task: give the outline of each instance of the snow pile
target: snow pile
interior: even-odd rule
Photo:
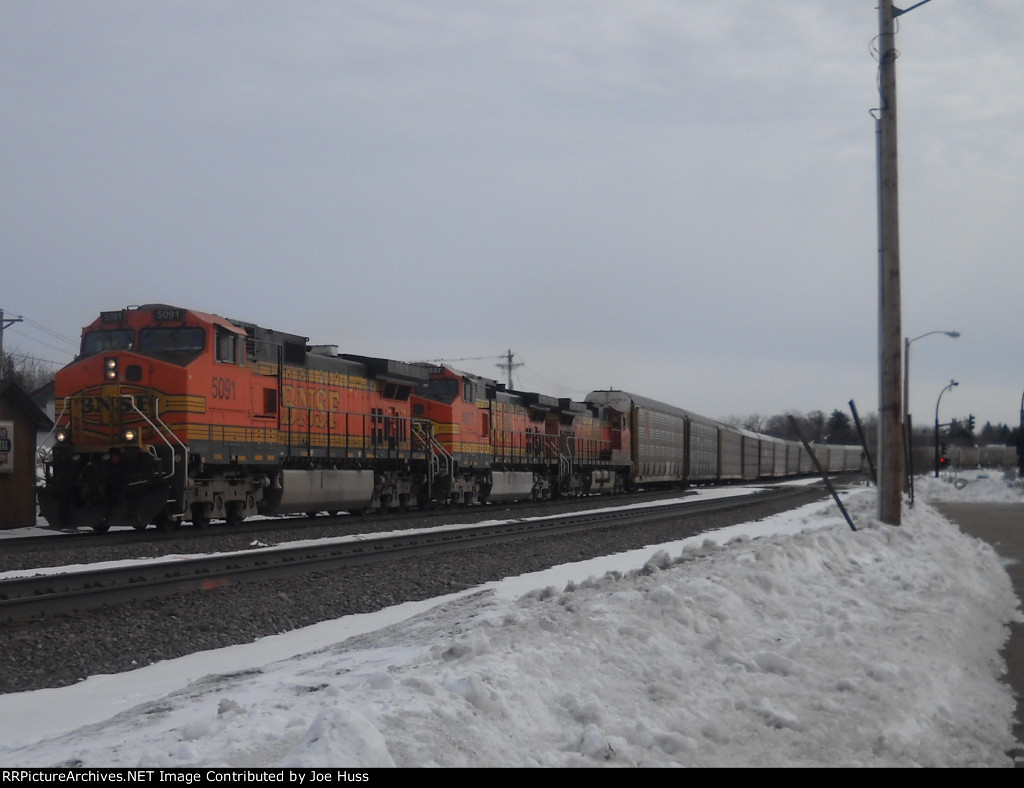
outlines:
[[[1013,697],[1000,679],[1007,621],[1022,619],[1008,576],[992,548],[963,534],[920,499],[898,528],[875,522],[876,491],[863,489],[845,497],[858,531],[851,531],[834,504],[817,504],[755,524],[777,535],[690,540],[650,552],[641,568],[579,576],[566,586],[544,587],[510,598],[499,585],[460,596],[414,617],[291,659],[274,662],[250,658],[237,672],[205,676],[109,718],[50,737],[17,743],[17,725],[10,725],[0,762],[20,766],[434,766],[439,767],[742,766],[1011,766]],[[47,690],[0,704],[0,714],[18,709],[14,702],[60,703],[61,690]],[[125,692],[133,691],[133,674],[124,675]]]
[[[933,476],[915,477],[915,495],[932,502],[956,502],[1019,503],[1024,502],[1024,482],[1012,471],[1005,474],[999,470],[971,471],[955,473],[942,473],[939,479]]]

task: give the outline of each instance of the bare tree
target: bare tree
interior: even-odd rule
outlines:
[[[14,380],[22,390],[29,393],[33,392],[55,379],[55,373],[52,363],[37,358],[33,356],[13,351],[3,353],[0,357],[0,378]]]

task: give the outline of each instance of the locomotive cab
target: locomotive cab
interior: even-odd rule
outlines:
[[[63,528],[88,527],[101,531],[118,524],[144,528],[150,523],[170,525],[185,512],[189,457],[189,415],[217,409],[229,421],[247,412],[250,403],[243,400],[239,376],[244,360],[245,332],[220,318],[162,304],[106,312],[83,330],[79,357],[57,373],[55,387],[57,399],[53,449],[38,496],[42,516]],[[191,382],[205,370],[211,370],[209,398],[189,394]]]

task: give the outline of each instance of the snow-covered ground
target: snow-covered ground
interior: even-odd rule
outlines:
[[[928,505],[937,500],[1023,502],[1024,490],[995,474],[961,474],[958,484],[921,476],[900,528],[876,521],[876,489],[863,488],[842,497],[858,529],[854,533],[831,501],[718,533],[494,583],[455,595],[334,621],[247,645],[198,654],[114,676],[95,676],[72,687],[0,696],[0,766],[238,767],[523,766],[1011,766],[1013,701],[999,653],[1011,621],[1024,619],[1001,560],[989,546],[963,534]]]

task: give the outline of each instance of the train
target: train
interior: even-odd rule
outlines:
[[[52,449],[36,492],[41,514],[54,528],[103,532],[114,526],[171,530],[186,522],[202,528],[214,520],[235,524],[257,515],[352,513],[620,493],[640,489],[776,479],[815,472],[805,445],[741,429],[623,390],[594,390],[581,401],[507,388],[504,384],[439,363],[401,361],[338,352],[337,345],[309,345],[309,338],[210,313],[163,304],[147,304],[103,312],[82,331],[80,354],[56,374]],[[865,460],[861,447],[817,445],[813,453],[829,474],[862,471]]]

